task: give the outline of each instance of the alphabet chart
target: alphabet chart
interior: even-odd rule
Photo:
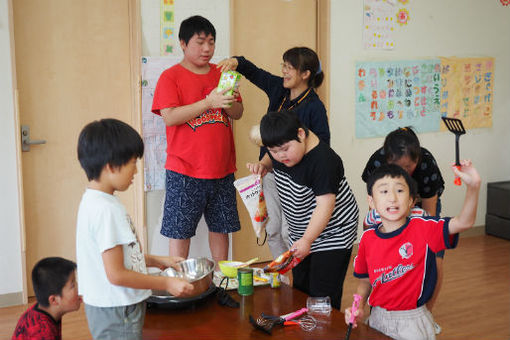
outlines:
[[[444,116],[461,119],[465,128],[492,127],[492,111],[494,80],[494,58],[452,58],[441,58],[441,81],[442,85],[441,100],[441,115]],[[442,126],[442,130],[446,130],[446,127]]]
[[[440,73],[441,65],[439,59],[430,59],[428,60],[394,61],[374,62],[357,62],[355,69],[355,126],[357,138],[366,138],[382,136],[399,127],[412,126],[418,132],[439,131],[440,111],[441,85]]]

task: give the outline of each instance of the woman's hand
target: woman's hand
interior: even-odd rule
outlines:
[[[236,58],[226,58],[228,59],[224,59],[217,64],[218,67],[220,68],[221,72],[224,72],[232,70],[236,70],[237,66],[238,66],[238,62]]]

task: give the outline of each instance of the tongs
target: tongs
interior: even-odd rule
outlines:
[[[460,136],[466,133],[466,131],[461,120],[454,118],[442,117],[442,119],[449,131],[454,133],[456,138],[455,141],[455,156],[456,158],[455,165],[457,169],[460,169],[459,150],[459,142]],[[454,183],[456,185],[461,185],[461,179],[457,176],[455,176]]]

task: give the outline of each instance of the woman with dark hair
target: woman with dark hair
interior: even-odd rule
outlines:
[[[324,76],[318,56],[314,51],[306,47],[294,47],[283,53],[282,76],[274,75],[256,66],[242,56],[236,56],[222,61],[217,64],[223,71],[236,70],[244,76],[251,82],[266,93],[270,102],[266,112],[279,112],[283,110],[290,110],[295,112],[301,122],[324,142],[330,145],[330,134],[327,116],[325,107],[315,91],[323,82]],[[268,173],[263,179],[264,194],[268,210],[269,221],[266,227],[268,244],[274,259],[289,249],[288,226],[284,216],[282,213],[273,173]],[[268,157],[266,148],[261,146],[259,160]]]
[[[383,164],[397,164],[407,171],[418,184],[418,189],[419,199],[418,204],[431,216],[438,216],[441,210],[440,197],[444,189],[444,182],[439,168],[432,154],[426,149],[421,146],[417,136],[411,127],[397,128],[386,136],[383,147],[379,149],[372,155],[367,163],[362,175],[363,180],[365,183],[375,169],[379,167]]]

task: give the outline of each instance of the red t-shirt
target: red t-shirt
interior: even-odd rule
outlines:
[[[167,147],[167,157],[165,168],[172,171],[192,177],[206,179],[215,179],[222,178],[236,171],[235,149],[230,119],[222,108],[214,108],[206,111],[185,123],[180,125],[166,127]],[[155,90],[152,108],[153,113],[160,115],[160,109],[171,108],[192,104],[205,98],[218,84],[222,72],[214,64],[210,64],[210,71],[206,74],[196,74],[177,64],[163,72],[159,79]]]
[[[431,269],[426,263],[431,260],[435,261],[434,254],[428,251],[436,252],[449,248],[456,247],[458,240],[458,234],[450,235],[448,230],[449,218],[423,217],[413,217],[402,227],[392,233],[382,233],[376,228],[371,228],[364,232],[361,238],[357,255],[354,262],[354,276],[361,278],[369,278],[372,288],[368,302],[372,306],[378,306],[392,311],[415,309],[427,301],[430,296],[424,297],[425,292],[430,295],[436,283],[435,272],[432,280],[428,279]]]
[[[38,308],[38,304],[36,303],[31,307],[20,317],[11,340],[61,340],[61,322],[56,321],[48,314]]]

